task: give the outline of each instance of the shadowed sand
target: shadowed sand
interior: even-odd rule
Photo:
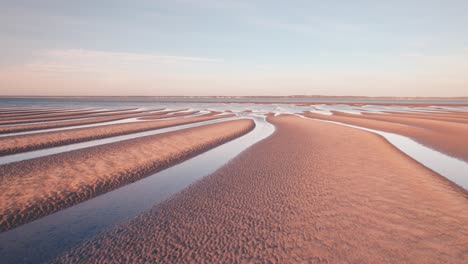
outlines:
[[[434,120],[407,118],[401,118],[396,116],[377,114],[356,115],[340,113],[336,113],[330,116],[306,112],[303,116],[324,120],[335,121],[357,126],[403,135],[408,137],[426,146],[449,155],[468,162],[468,136],[468,125],[466,124]]]
[[[143,110],[139,111],[135,109],[127,109],[123,110],[111,110],[91,111],[81,110],[77,112],[71,113],[66,113],[68,112],[57,114],[52,115],[54,116],[40,116],[24,118],[19,118],[15,117],[9,118],[2,118],[0,121],[0,125],[8,125],[28,123],[43,122],[56,121],[76,119],[95,117],[108,116],[126,114],[134,114],[148,112]]]
[[[278,128],[273,135],[252,147],[212,175],[204,178],[171,199],[130,221],[69,252],[57,261],[66,263],[126,262],[181,263],[236,263],[240,262],[275,263],[466,263],[468,238],[468,197],[466,192],[403,154],[378,135],[342,126],[289,116],[280,116],[269,119]]]
[[[0,230],[4,231],[80,202],[139,179],[149,174],[240,136],[252,130],[256,124],[251,120],[235,120],[208,125],[157,135],[119,142],[37,159],[9,165],[0,166]]]
[[[0,155],[5,155],[40,149],[74,143],[82,142],[97,139],[151,130],[173,126],[223,118],[232,116],[234,115],[215,116],[211,114],[201,116],[188,118],[156,121],[150,121],[135,123],[128,123],[107,125],[85,128],[69,129],[69,130],[38,133],[0,138]]]

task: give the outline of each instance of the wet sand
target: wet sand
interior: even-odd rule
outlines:
[[[148,118],[149,121],[151,117],[154,119],[163,118],[160,116],[165,116],[170,113],[176,112],[178,111],[163,111],[154,113],[150,112],[139,112],[135,113],[121,114],[113,115],[109,117],[104,117],[88,118],[80,120],[76,120],[48,123],[40,123],[20,125],[4,126],[0,126],[0,134],[7,133],[11,133],[18,132],[39,130],[43,129],[58,128],[72,126],[80,125],[93,124],[114,121],[131,118],[139,118],[144,119]]]
[[[57,131],[31,134],[0,138],[0,156],[57,146],[68,144],[81,142],[108,137],[146,131],[156,129],[179,125],[186,124],[228,117],[233,115],[215,116],[209,114],[207,115],[181,119],[150,121],[138,123],[128,123],[107,125],[85,128],[72,129],[61,131]]]
[[[404,113],[390,112],[391,116],[406,118],[423,119],[434,120],[459,123],[468,124],[468,115],[458,115],[450,114],[428,113]],[[368,113],[364,113],[365,116]]]
[[[467,125],[458,123],[433,120],[416,120],[409,118],[405,119],[397,117],[387,117],[387,115],[377,114],[373,114],[371,118],[367,115],[356,115],[340,113],[331,116],[305,112],[304,116],[317,119],[340,122],[348,124],[398,134],[409,137],[417,142],[433,149],[451,156],[468,162],[468,140],[466,136],[468,132]]]
[[[441,119],[434,118],[431,113],[420,114],[421,118],[414,118],[402,116],[391,114],[385,115],[373,113],[364,113],[359,117],[375,120],[391,122],[395,123],[404,124],[410,126],[419,127],[432,130],[456,133],[468,133],[468,124],[461,123],[457,122],[452,122],[449,118]],[[336,115],[357,117],[356,115],[341,113],[337,112]]]
[[[2,118],[0,121],[0,125],[8,125],[28,123],[56,121],[86,118],[95,117],[108,116],[126,114],[134,114],[148,112],[146,111],[137,111],[134,109],[127,109],[125,110],[114,110],[92,111],[93,112],[85,111],[79,111],[76,113],[68,114],[70,113],[62,113],[52,117],[40,116],[32,118],[33,117],[27,118],[15,118],[17,117],[9,118]]]
[[[143,120],[151,120],[167,118],[177,117],[181,117],[195,114],[199,112],[200,111],[190,111],[186,112],[178,112],[171,114],[167,114],[160,116],[152,116],[140,118]]]
[[[468,252],[466,248],[468,241],[468,196],[467,192],[407,157],[380,137],[368,132],[332,124],[289,116],[269,118],[278,129],[272,136],[253,146],[214,174],[204,178],[171,199],[130,221],[76,248],[60,258],[58,262],[68,263],[125,262],[131,260],[135,262],[173,263],[236,263],[240,262],[275,263],[466,263]]]
[[[66,127],[71,126],[91,124],[120,120],[135,117],[139,117],[143,114],[123,114],[125,115],[120,115],[109,117],[101,117],[78,120],[67,121],[48,123],[40,123],[20,125],[4,126],[0,126],[0,134],[13,133],[18,132],[31,131],[45,129]]]
[[[443,117],[456,118],[465,120],[468,119],[468,112],[455,112],[446,110],[442,112],[398,112],[388,111],[388,113],[393,114],[407,116],[412,116],[419,117],[424,116],[428,114],[433,117]]]
[[[79,111],[84,111],[82,110],[65,110],[67,109],[59,110],[48,110],[42,109],[44,110],[31,110],[18,112],[13,110],[10,111],[0,112],[0,118],[15,117],[21,118],[26,117],[24,118],[30,117],[34,117],[38,115],[56,114],[61,113],[71,113]]]
[[[91,198],[108,191],[137,180],[157,171],[172,165],[244,134],[253,129],[255,125],[252,120],[234,120],[157,135],[134,139],[36,159],[8,165],[0,166],[0,231],[7,230]]]

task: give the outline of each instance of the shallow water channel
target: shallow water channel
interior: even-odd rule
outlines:
[[[117,136],[109,137],[101,139],[93,140],[77,143],[43,149],[8,155],[0,157],[0,165],[36,158],[81,149],[100,145],[107,144],[130,139],[170,132],[182,129],[190,128],[208,124],[211,124],[224,121],[238,119],[235,117],[231,118],[224,118],[205,121],[173,126],[164,128],[155,129],[147,131],[128,134]]]
[[[272,134],[275,130],[274,126],[265,121],[265,117],[251,116],[256,124],[255,129],[247,134],[210,150],[186,161],[133,183],[84,202],[0,234],[0,263],[35,263],[47,261],[59,255],[68,249],[84,241],[93,237],[99,233],[127,220],[150,208],[173,195],[197,180],[214,172],[249,147]]]

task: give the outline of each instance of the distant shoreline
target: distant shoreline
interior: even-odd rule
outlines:
[[[361,99],[366,100],[468,100],[468,96],[456,97],[409,97],[387,96],[335,96],[313,95],[300,95],[278,96],[142,96],[138,95],[132,96],[33,96],[19,96],[13,95],[11,96],[0,96],[0,98],[62,98],[66,99],[81,98],[161,98],[165,99],[178,98],[191,99],[189,98],[198,99],[253,99],[257,98],[262,99],[283,99],[281,98],[290,99],[321,99],[319,100],[328,99],[339,100],[341,99],[346,100],[348,99],[353,100],[357,100]]]

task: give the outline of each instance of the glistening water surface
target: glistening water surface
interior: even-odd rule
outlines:
[[[273,133],[275,129],[273,125],[267,123],[263,117],[251,116],[255,120],[256,126],[254,130],[243,136],[210,150],[184,162],[157,173],[138,181],[66,209],[0,234],[0,260],[4,263],[34,263],[46,261],[57,256],[71,247],[80,243],[115,225],[135,216],[168,198],[202,177],[212,173],[250,146],[267,137]]]

